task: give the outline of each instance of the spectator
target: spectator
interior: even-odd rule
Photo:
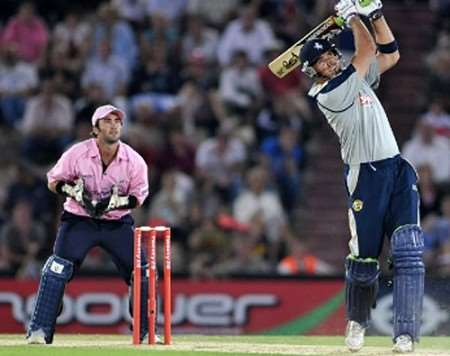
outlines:
[[[442,214],[441,216],[431,216],[424,220],[423,225],[425,236],[425,246],[427,251],[425,255],[425,260],[429,269],[439,273],[441,270],[446,272],[444,273],[449,276],[450,268],[450,194],[447,194],[442,200],[441,206]]]
[[[89,59],[83,72],[81,82],[84,89],[93,83],[95,83],[101,86],[105,94],[105,98],[108,100],[112,100],[116,97],[125,95],[130,75],[128,68],[126,64],[121,57],[114,55],[111,50],[111,43],[105,38],[99,45],[97,51],[97,55]]]
[[[437,98],[432,101],[429,106],[428,111],[424,114],[422,119],[428,121],[434,129],[437,135],[446,137],[450,139],[450,114],[445,111],[444,100],[440,98]]]
[[[169,132],[166,146],[161,153],[160,158],[163,171],[164,170],[173,169],[178,170],[190,176],[194,175],[195,169],[195,148],[186,136],[179,130],[174,130]]]
[[[293,71],[282,79],[275,77],[265,63],[258,68],[258,74],[265,94],[266,100],[270,101],[279,115],[288,116],[298,116],[303,120],[311,120],[312,116],[312,112],[306,97],[307,90],[304,79],[299,71]],[[273,48],[268,49],[265,54],[267,63],[269,63],[279,55],[281,49],[277,43]]]
[[[187,9],[188,13],[203,17],[208,25],[212,26],[215,28],[222,30],[229,21],[234,12],[239,6],[239,0],[229,0],[225,1],[221,0],[210,0],[206,1],[202,0],[188,0]]]
[[[257,111],[261,103],[262,91],[261,83],[257,71],[255,67],[251,66],[248,60],[246,52],[242,51],[236,51],[233,55],[233,62],[231,66],[223,70],[221,74],[219,91],[222,99],[226,106],[230,115],[234,114],[244,117]]]
[[[224,201],[229,202],[235,195],[241,184],[241,172],[247,156],[245,147],[241,140],[233,135],[233,129],[231,121],[226,121],[221,127],[217,136],[201,142],[197,150],[196,157],[197,179],[210,181],[215,190],[219,193]]]
[[[146,6],[147,0],[112,0],[111,3],[116,10],[120,18],[131,24],[136,32],[142,27],[146,14]]]
[[[133,74],[130,82],[129,91],[131,95],[148,94],[168,94],[173,95],[178,91],[180,84],[178,75],[167,62],[167,54],[165,51],[154,48],[150,56],[139,66],[138,66]]]
[[[139,55],[135,35],[131,27],[127,22],[120,19],[116,8],[109,3],[102,3],[97,12],[98,17],[93,30],[93,48],[94,53],[98,52],[100,48],[104,46],[104,42],[106,41],[110,43],[110,50],[112,55],[121,59],[126,66],[126,70],[130,72],[133,70]]]
[[[5,199],[3,209],[5,211],[12,211],[14,207],[20,201],[26,200],[32,204],[33,218],[43,223],[49,228],[53,226],[57,204],[57,200],[55,196],[49,192],[45,183],[42,178],[35,173],[29,165],[19,161],[14,163],[15,179],[10,181],[5,193],[6,198]]]
[[[450,33],[446,32],[442,32],[438,38],[436,47],[432,51],[426,58],[426,62],[429,72],[428,97],[431,98],[438,96],[445,98],[445,107],[446,109],[450,108],[450,101],[447,94],[450,92]]]
[[[422,219],[426,218],[429,214],[434,215],[439,214],[440,204],[442,196],[442,193],[434,181],[431,168],[429,165],[422,165],[417,168],[419,178],[418,183],[418,187],[420,195],[420,215]]]
[[[41,165],[49,164],[55,161],[62,152],[65,146],[70,142],[73,125],[73,112],[71,103],[65,96],[58,94],[55,89],[55,81],[53,77],[43,79],[41,91],[27,103],[25,114],[21,128],[22,132],[24,136],[22,148],[22,155],[25,160]]]
[[[285,212],[282,206],[281,201],[277,193],[268,189],[268,173],[263,167],[255,167],[247,172],[247,188],[240,192],[233,204],[233,216],[240,222],[251,226],[260,223],[263,225],[264,233],[267,237],[268,247],[271,262],[275,262],[277,259],[282,246],[290,234]]]
[[[268,161],[268,167],[276,179],[276,182],[284,208],[290,213],[295,208],[300,198],[301,186],[301,169],[304,162],[304,151],[298,142],[298,134],[292,127],[285,126],[282,127],[278,136],[265,139],[261,146],[261,152],[264,159]]]
[[[279,263],[277,267],[277,272],[282,275],[296,275],[300,274],[313,275],[330,275],[337,272],[333,267],[310,252],[307,249],[303,243],[296,239],[291,239],[289,242],[289,255],[285,256]]]
[[[231,249],[231,244],[230,237],[216,225],[213,219],[204,218],[196,229],[192,233],[189,238],[189,243],[190,259],[189,266],[190,276],[194,278],[211,278],[215,277],[219,274],[218,267],[221,263],[226,263],[230,257]]]
[[[211,63],[215,62],[218,42],[218,34],[216,30],[205,26],[203,19],[199,16],[195,16],[191,15],[188,19],[187,30],[182,39],[182,54],[184,59],[186,60],[194,54],[204,59],[207,63]]]
[[[175,171],[169,171],[162,176],[162,185],[161,190],[157,192],[151,201],[150,210],[149,214],[151,219],[156,219],[162,221],[169,226],[182,230],[188,216],[188,209],[190,204],[190,200],[192,196],[193,184],[192,179],[185,174]]]
[[[157,13],[162,15],[168,19],[172,24],[183,15],[186,7],[187,0],[173,0],[169,1],[165,0],[147,0],[147,13],[151,16]]]
[[[8,127],[18,127],[25,111],[25,104],[32,92],[38,86],[38,79],[35,66],[20,60],[17,55],[17,51],[10,45],[4,47],[2,58],[0,65],[0,105],[4,122]]]
[[[432,168],[433,179],[437,183],[444,183],[450,181],[450,142],[445,138],[437,136],[431,123],[427,119],[418,121],[416,130],[411,139],[404,144],[403,151],[403,156],[411,162],[415,167],[422,165],[427,164]]]
[[[46,241],[46,232],[44,227],[40,222],[33,220],[32,207],[29,201],[23,200],[19,200],[15,204],[11,213],[11,219],[0,229],[0,238],[2,249],[2,255],[5,260],[16,277],[23,278],[39,278],[41,265],[39,258],[39,254]]]
[[[79,74],[83,68],[91,43],[91,37],[92,29],[90,25],[84,18],[80,12],[76,10],[69,10],[65,16],[63,21],[57,23],[52,33],[52,47],[56,48],[56,52],[60,54],[63,58],[66,69],[75,74]]]
[[[35,14],[35,8],[32,2],[26,2],[20,4],[17,15],[16,15],[10,19],[3,31],[2,39],[3,45],[14,46],[20,59],[37,65],[42,61],[47,44],[49,35],[46,25],[40,17]]]
[[[275,39],[272,31],[269,25],[263,20],[258,18],[258,10],[256,6],[251,4],[242,7],[240,10],[240,17],[230,22],[223,33],[219,43],[218,52],[218,57],[219,63],[223,66],[229,65],[232,61],[233,55],[238,51],[244,51],[252,64],[257,65],[263,63],[263,58],[264,51],[273,46]]]

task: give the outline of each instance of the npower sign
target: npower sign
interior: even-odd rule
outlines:
[[[172,324],[176,326],[186,323],[199,326],[231,327],[244,325],[248,322],[249,308],[268,307],[274,306],[278,303],[276,295],[271,294],[244,294],[238,297],[234,297],[226,294],[195,294],[190,296],[180,293],[175,296],[172,318]],[[111,293],[84,292],[77,296],[73,297],[66,295],[64,299],[64,308],[57,320],[58,325],[62,325],[75,322],[92,326],[100,325],[107,326],[124,321],[131,322],[129,311],[129,297]],[[16,322],[25,323],[31,314],[36,297],[35,293],[25,298],[14,292],[0,292],[0,305],[10,309],[13,318]],[[163,322],[163,315],[159,311],[158,316],[158,322]]]
[[[328,315],[322,315],[313,323],[297,323],[298,320],[308,315],[314,310],[321,307],[342,294],[343,284],[341,280],[247,280],[193,281],[186,279],[173,279],[172,284],[172,320],[174,332],[191,332],[233,334],[280,332],[286,324],[291,333],[303,333],[334,329],[336,334],[343,332],[344,324],[338,301],[334,303]],[[129,333],[130,322],[128,288],[120,279],[85,279],[77,278],[66,286],[63,311],[58,320],[57,332],[90,333]],[[11,279],[0,279],[0,333],[23,332],[32,311],[38,285],[37,281],[18,281]],[[162,324],[163,318],[162,313],[158,313],[158,321]]]

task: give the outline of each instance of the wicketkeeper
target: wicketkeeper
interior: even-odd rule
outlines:
[[[110,254],[122,278],[128,285],[132,285],[133,257],[133,235],[134,223],[129,210],[139,207],[148,196],[148,178],[147,165],[141,156],[128,145],[120,141],[125,113],[111,105],[104,105],[97,108],[92,117],[93,138],[75,144],[64,153],[53,168],[47,173],[49,189],[53,192],[65,196],[64,210],[54,246],[53,255],[49,257],[43,268],[36,302],[27,333],[27,343],[38,344],[52,343],[57,316],[60,310],[65,286],[73,277],[89,251],[98,245]],[[148,327],[146,303],[142,303],[141,318],[141,335],[146,336]],[[142,300],[146,300],[148,284],[146,268],[142,268]]]
[[[351,239],[349,243],[350,253],[346,260],[346,308],[348,321],[345,342],[351,352],[360,350],[364,342],[364,334],[370,320],[370,311],[375,302],[378,287],[379,267],[378,259],[382,250],[384,235],[389,237],[394,270],[393,308],[394,312],[394,352],[412,352],[419,337],[424,289],[424,266],[422,258],[424,244],[418,216],[419,195],[416,184],[417,180],[415,169],[401,156],[386,114],[374,91],[380,81],[380,75],[395,65],[400,57],[397,43],[382,13],[382,4],[380,0],[340,0],[336,6],[337,15],[342,17],[354,35],[356,50],[350,64],[344,67],[338,50],[328,40],[318,39],[310,40],[303,47],[300,53],[303,72],[316,80],[309,93],[313,98],[340,140],[342,158],[345,164],[345,174],[348,197],[348,211]],[[361,17],[367,17],[372,25],[373,37],[362,21]]]

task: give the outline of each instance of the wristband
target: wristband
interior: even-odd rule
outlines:
[[[379,19],[383,16],[383,14],[381,10],[382,9],[377,9],[379,10],[376,10],[372,13],[370,15],[370,21],[375,21]]]
[[[379,52],[381,53],[388,54],[396,52],[399,48],[397,43],[395,39],[394,41],[391,42],[386,44],[377,44]]]
[[[62,181],[58,181],[55,187],[56,192],[59,194],[66,196],[66,195],[62,190],[63,185],[66,184],[66,183]]]

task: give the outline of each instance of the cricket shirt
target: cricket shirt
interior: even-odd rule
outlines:
[[[128,145],[120,141],[118,151],[112,162],[104,170],[99,149],[95,139],[89,139],[75,144],[64,153],[53,168],[47,174],[48,182],[51,183],[57,181],[74,182],[81,177],[84,182],[84,189],[90,192],[92,199],[98,201],[110,195],[114,185],[118,187],[119,195],[134,195],[141,205],[148,194],[148,170],[147,165],[142,157],[133,149]],[[64,203],[64,210],[70,213],[81,216],[89,216],[82,206],[69,196]],[[112,220],[116,220],[130,213],[130,210],[113,210],[103,215],[101,219]]]
[[[363,79],[358,76],[355,67],[351,64],[336,77],[324,83],[313,85],[309,93],[316,101],[319,108],[339,138],[341,149],[341,155],[344,163],[351,165],[377,161],[392,157],[399,154],[399,149],[386,114],[373,89],[378,86],[380,78],[378,63],[374,61]]]

